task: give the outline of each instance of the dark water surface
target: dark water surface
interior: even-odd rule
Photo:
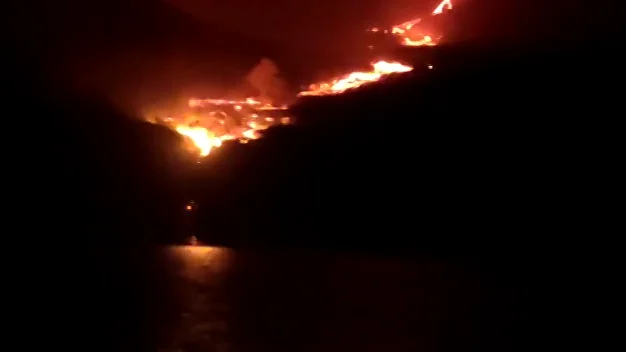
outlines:
[[[167,321],[158,322],[162,327],[159,344],[162,351],[426,351],[507,349],[507,331],[513,319],[511,308],[515,300],[512,292],[469,264],[439,259],[397,259],[360,255],[289,252],[248,252],[215,247],[178,246],[164,249],[165,272],[161,274],[173,294],[159,305],[170,313]]]

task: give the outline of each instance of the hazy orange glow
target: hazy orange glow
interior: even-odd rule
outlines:
[[[383,33],[389,33],[400,38],[400,44],[407,46],[435,46],[441,37],[434,39],[432,34],[422,33],[416,26],[421,22],[421,18],[416,18],[409,21],[396,25],[392,26],[390,30],[383,30]],[[431,15],[433,16],[441,14],[446,10],[451,10],[453,7],[451,0],[442,0],[439,4],[432,12]],[[372,28],[368,31],[375,32],[379,32],[380,28]]]
[[[349,89],[355,88],[367,83],[376,81],[389,74],[407,72],[412,70],[412,67],[395,62],[380,61],[372,64],[373,70],[365,72],[353,72],[346,75],[344,77],[325,82],[310,85],[308,90],[299,93],[299,96],[336,94],[341,93]]]
[[[451,0],[442,0],[441,2],[435,9],[432,13],[433,15],[437,15],[442,13],[443,9],[446,8],[447,10],[451,10],[453,7]]]
[[[182,125],[176,126],[176,131],[181,134],[193,140],[194,144],[198,147],[200,156],[205,156],[209,154],[212,148],[221,146],[222,140],[214,135],[214,134],[205,128],[201,127],[192,127],[180,124]]]
[[[248,98],[241,100],[211,99],[189,99],[188,107],[197,111],[190,113],[184,113],[178,116],[169,116],[165,118],[156,118],[153,122],[165,125],[185,137],[192,149],[201,157],[209,155],[211,151],[222,146],[224,141],[235,140],[243,143],[260,137],[260,132],[275,124],[288,124],[292,122],[289,116],[284,116],[286,107],[275,107],[261,102],[252,98]],[[279,117],[272,117],[267,114],[279,114]]]
[[[209,155],[213,149],[221,147],[224,141],[236,139],[243,143],[259,138],[261,131],[275,124],[291,124],[291,119],[288,115],[277,118],[267,116],[262,118],[261,112],[277,111],[284,111],[287,107],[276,107],[262,103],[252,98],[241,100],[203,99],[189,99],[189,108],[201,108],[207,106],[215,108],[206,114],[214,116],[220,107],[231,107],[235,112],[244,116],[245,123],[230,131],[230,133],[219,132],[215,129],[204,125],[198,121],[212,117],[197,117],[194,125],[183,121],[191,118],[184,118],[176,119],[171,117],[166,119],[175,130],[192,142],[201,157]],[[395,62],[380,61],[372,64],[372,70],[365,72],[351,72],[340,78],[311,85],[307,91],[300,92],[298,96],[339,94],[349,89],[355,88],[367,83],[376,81],[389,74],[412,71],[412,67]],[[221,125],[225,124],[224,120],[218,120]],[[226,116],[220,109],[221,116]]]
[[[288,116],[261,116],[266,112],[287,110],[286,106],[276,107],[254,98],[248,98],[240,100],[212,99],[190,99],[188,103],[190,108],[203,110],[200,116],[191,116],[169,117],[164,120],[167,125],[188,139],[201,157],[209,155],[213,149],[218,148],[227,140],[239,140],[242,144],[260,137],[260,131],[276,124],[290,124],[292,119]],[[298,97],[339,94],[351,89],[379,80],[387,75],[408,72],[414,69],[401,63],[381,60],[372,64],[372,71],[356,71],[328,81],[311,84],[307,90],[298,93]],[[435,39],[430,35],[422,33],[416,26],[421,22],[421,18],[417,18],[394,26],[389,29],[372,28],[368,31],[387,33],[399,37],[401,45],[410,46],[431,46],[436,45],[440,37]],[[453,8],[451,0],[442,0],[436,8],[432,11],[431,15],[435,16]],[[429,65],[429,69],[434,68]]]

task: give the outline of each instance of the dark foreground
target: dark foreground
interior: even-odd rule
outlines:
[[[397,259],[363,255],[344,255],[280,251],[248,251],[211,247],[180,246],[156,249],[151,253],[164,269],[146,269],[136,281],[148,284],[146,273],[154,274],[152,286],[158,293],[145,289],[140,305],[151,314],[144,313],[138,308],[132,309],[138,315],[126,317],[154,331],[143,336],[140,342],[143,346],[159,347],[160,351],[344,351],[348,350],[437,351],[468,350],[497,351],[512,349],[515,330],[519,328],[519,296],[512,282],[487,276],[475,267],[462,262],[432,258]],[[156,301],[148,301],[156,295],[162,297]]]
[[[603,137],[609,127],[622,68],[619,54],[608,46],[600,49],[585,47],[511,56],[512,52],[475,56],[445,70],[446,60],[425,76],[409,76],[343,96],[304,103],[297,110],[303,125],[272,131],[257,143],[221,149],[204,169],[190,171],[178,137],[172,132],[126,118],[109,105],[69,90],[65,93],[31,71],[16,78],[11,98],[38,123],[7,124],[6,132],[30,127],[29,142],[5,148],[10,180],[6,182],[16,228],[29,230],[7,238],[33,245],[30,253],[45,283],[20,274],[20,298],[29,302],[18,318],[42,341],[69,349],[151,351],[170,342],[187,344],[182,350],[288,350],[363,349],[455,351],[519,349],[541,336],[553,310],[547,309],[530,320],[520,319],[517,299],[528,290],[539,293],[544,303],[564,271],[552,274],[551,265],[574,239],[600,231],[602,224],[594,216],[607,179],[593,178],[612,165],[604,163],[612,139]],[[192,197],[200,204],[195,230],[208,242],[248,250],[250,254],[234,251],[235,265],[211,282],[180,281],[166,272],[181,266],[146,248],[156,245],[181,242],[188,233],[183,204]],[[210,276],[211,268],[192,275]],[[193,309],[184,306],[208,298]],[[203,329],[213,330],[205,342]]]
[[[608,82],[618,83],[623,74],[614,46],[560,46],[555,44],[529,48],[464,46],[435,48],[426,63],[422,52],[405,54],[405,60],[413,60],[415,71],[343,95],[302,100],[292,110],[300,124],[268,131],[266,137],[248,145],[231,145],[220,149],[191,175],[194,198],[199,203],[197,233],[208,241],[238,246],[278,245],[433,254],[509,256],[522,251],[542,249],[556,227],[575,223],[578,230],[594,224],[587,217],[576,215],[585,205],[588,190],[578,187],[585,172],[602,166],[610,140],[598,137],[608,131],[618,94]]]

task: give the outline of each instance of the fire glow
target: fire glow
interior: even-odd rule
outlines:
[[[292,119],[288,116],[273,117],[269,116],[260,116],[263,112],[288,110],[285,106],[277,107],[260,101],[254,98],[247,98],[242,100],[208,99],[189,99],[189,108],[206,109],[204,118],[195,118],[189,123],[190,118],[177,119],[167,118],[167,125],[188,140],[197,151],[199,156],[204,157],[210,154],[213,149],[221,147],[225,140],[239,140],[242,144],[260,137],[260,132],[275,124],[289,124]],[[309,96],[319,96],[337,94],[377,81],[388,75],[405,73],[413,70],[413,67],[397,62],[381,60],[372,64],[372,69],[368,71],[355,71],[334,79],[309,85],[308,89],[297,94],[298,97]],[[437,45],[438,40],[414,30],[415,26],[421,22],[421,17],[392,27],[384,32],[399,37],[401,45],[408,46],[432,46]],[[436,8],[431,12],[432,16],[440,15],[445,10],[452,10],[451,0],[442,0]],[[224,111],[230,107],[232,115],[237,115],[238,120],[235,127],[226,128],[225,120],[234,118]],[[379,28],[371,28],[370,32],[379,32]],[[432,69],[432,65],[427,68]]]
[[[439,37],[434,39],[432,34],[425,34],[416,29],[416,26],[421,22],[421,18],[416,18],[406,22],[392,26],[391,29],[386,29],[381,32],[386,33],[396,36],[400,39],[400,44],[406,46],[435,46],[442,37]],[[439,15],[448,10],[452,10],[453,6],[451,0],[442,0],[436,8],[431,12],[431,16]],[[380,28],[372,28],[367,31],[374,32],[380,32]]]

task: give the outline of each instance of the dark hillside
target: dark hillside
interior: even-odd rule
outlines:
[[[308,99],[293,109],[303,125],[268,131],[266,138],[243,146],[235,145],[221,149],[198,175],[198,217],[207,239],[237,245],[270,245],[319,246],[329,248],[359,248],[458,253],[481,253],[497,242],[511,251],[534,228],[545,222],[549,228],[564,223],[586,225],[583,218],[572,219],[586,194],[576,187],[586,168],[598,162],[590,151],[601,147],[597,139],[610,117],[610,109],[618,94],[605,82],[620,69],[619,52],[606,46],[601,56],[606,66],[598,68],[584,64],[601,54],[588,47],[563,48],[506,49],[482,53],[472,48],[442,48],[432,70],[422,69],[341,95]]]

